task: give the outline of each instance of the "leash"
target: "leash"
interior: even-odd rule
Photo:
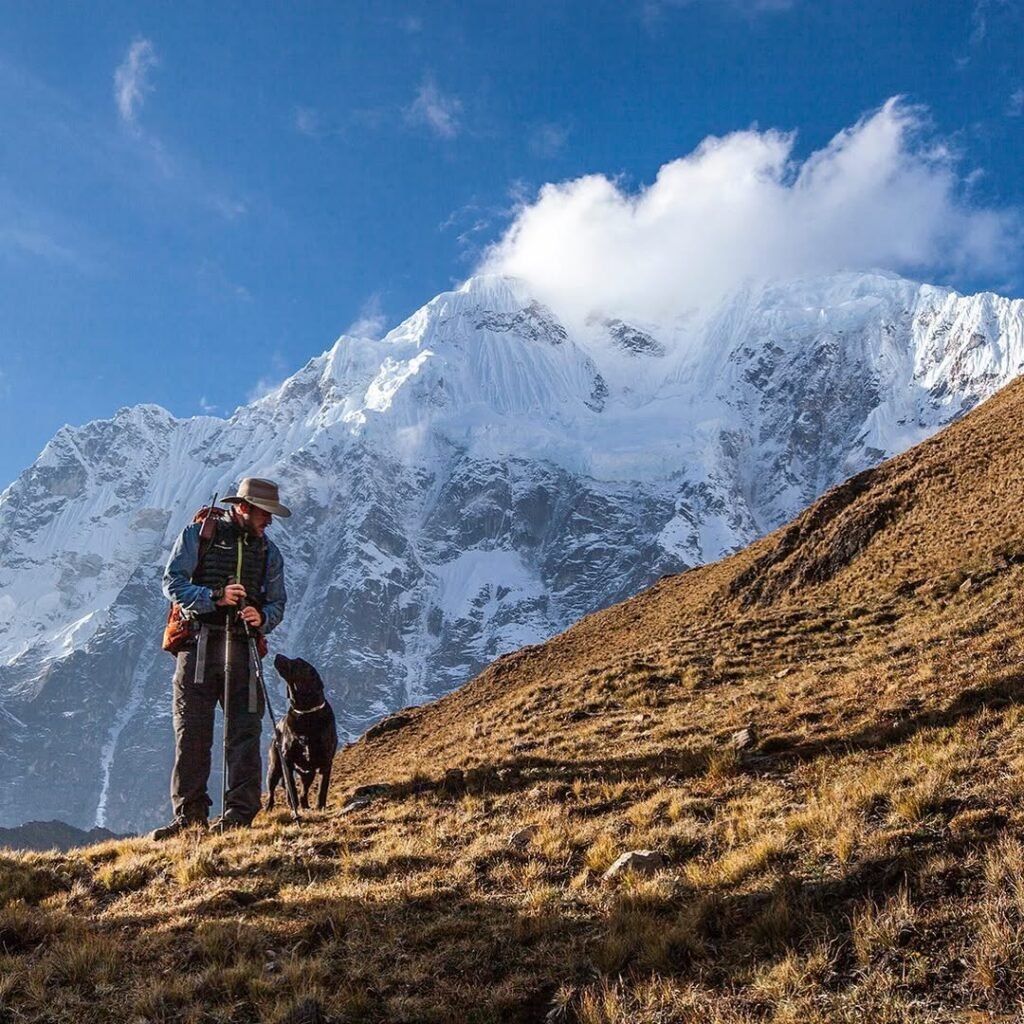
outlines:
[[[277,728],[277,721],[273,712],[266,683],[256,645],[256,638],[248,622],[242,620],[249,645],[251,666],[255,669],[255,674],[263,693],[266,707],[272,726],[272,740],[280,762],[287,799],[295,823],[300,821],[298,800],[293,776],[284,756]]]

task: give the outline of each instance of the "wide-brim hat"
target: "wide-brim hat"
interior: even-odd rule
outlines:
[[[280,503],[278,485],[272,481],[260,478],[244,478],[239,485],[237,495],[223,497],[222,502],[233,504],[245,502],[279,517],[288,517],[292,514],[287,507]]]

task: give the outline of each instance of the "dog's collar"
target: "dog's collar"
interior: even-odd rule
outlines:
[[[316,707],[311,709],[299,709],[292,704],[291,710],[298,715],[310,714],[324,709],[326,705],[326,701],[325,701]]]

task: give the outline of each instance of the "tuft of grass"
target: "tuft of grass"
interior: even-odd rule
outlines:
[[[907,947],[914,939],[916,932],[917,911],[911,900],[907,889],[903,888],[898,893],[881,904],[869,902],[856,909],[851,924],[851,940],[858,962],[864,967],[868,967],[880,958]]]
[[[714,786],[734,777],[739,773],[741,762],[740,754],[733,747],[725,747],[713,751],[708,755],[706,761],[705,778],[708,784]]]
[[[633,890],[616,895],[608,915],[604,932],[593,947],[591,956],[595,969],[608,976],[616,976],[630,966],[644,972],[676,972],[686,967],[699,949],[699,944],[676,909],[674,901],[654,880],[636,880]]]
[[[905,822],[912,823],[920,821],[938,808],[949,789],[950,777],[947,772],[940,770],[932,770],[925,777],[897,796],[894,800],[892,807],[895,816]]]
[[[603,874],[623,851],[620,842],[610,834],[602,834],[589,846],[584,855],[584,865],[595,874]]]
[[[57,919],[40,909],[21,903],[12,903],[0,908],[0,954],[19,954],[36,948],[44,943],[58,928]]]
[[[0,852],[0,906],[16,902],[37,904],[47,897],[71,884],[70,872],[60,867],[57,859],[48,855],[30,854],[21,857]]]
[[[751,982],[752,991],[769,1003],[777,1006],[785,1002],[798,1000],[808,992],[826,985],[835,975],[836,948],[834,943],[824,938],[815,943],[807,954],[788,948],[778,960],[767,962],[757,967]]]
[[[157,1024],[166,1024],[189,1019],[192,1015],[189,1011],[194,1004],[195,979],[189,975],[182,975],[176,972],[169,972],[168,974],[155,977],[139,987],[132,995],[130,1002],[130,1013],[133,1018]]]
[[[768,834],[751,842],[727,851],[717,859],[689,862],[684,869],[685,876],[692,886],[698,889],[734,886],[773,867],[785,854],[788,840],[784,834]]]
[[[121,951],[116,941],[102,934],[74,929],[54,941],[48,948],[41,966],[46,985],[51,988],[59,987],[77,989],[90,993],[101,987],[112,986],[119,976],[122,959]]]
[[[269,939],[264,940],[248,926],[237,920],[201,921],[193,931],[194,952],[200,963],[222,967],[226,967],[258,959],[264,946]]]
[[[216,877],[221,874],[224,866],[221,856],[213,850],[198,843],[189,848],[173,863],[172,874],[179,885],[186,886],[195,882]]]
[[[123,893],[135,891],[144,888],[157,872],[153,857],[134,854],[122,860],[104,864],[95,873],[94,877],[97,884],[104,890],[110,893]]]
[[[969,979],[977,990],[1002,1005],[1024,996],[1024,873],[1024,844],[1015,837],[1004,835],[987,851],[984,862],[985,897],[974,909],[971,941],[968,953]]]

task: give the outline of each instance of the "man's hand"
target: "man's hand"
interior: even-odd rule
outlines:
[[[216,602],[216,606],[238,606],[245,600],[246,596],[245,586],[235,583],[226,585],[222,595]]]
[[[243,621],[253,628],[257,628],[263,623],[263,614],[255,607],[250,605],[243,608],[240,615]]]

